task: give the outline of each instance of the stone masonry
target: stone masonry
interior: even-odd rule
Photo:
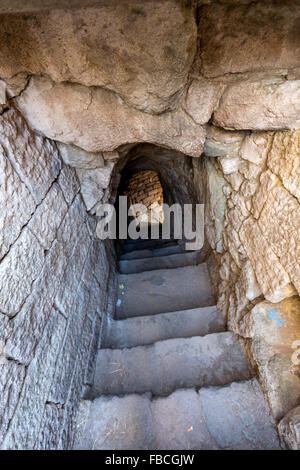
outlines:
[[[62,162],[55,143],[32,133],[23,119],[16,111],[10,110],[0,117],[1,202],[0,219],[1,223],[0,274],[1,297],[0,314],[0,337],[4,347],[5,360],[1,362],[0,401],[0,438],[2,449],[53,449],[68,447],[72,441],[72,422],[83,385],[90,386],[93,374],[94,355],[97,349],[103,316],[106,312],[109,293],[109,281],[114,272],[114,265],[108,248],[93,236],[95,225],[93,218],[88,215],[79,192],[80,187],[74,170]]]

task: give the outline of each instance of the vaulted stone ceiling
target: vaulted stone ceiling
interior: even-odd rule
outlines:
[[[74,9],[57,9],[58,3],[54,1],[43,3],[49,10],[38,11],[41,7],[37,0],[28,3],[24,14],[24,3],[16,0],[7,4],[8,12],[14,10],[19,13],[1,15],[0,45],[0,77],[7,85],[7,94],[26,118],[32,128],[46,136],[65,143],[70,143],[92,152],[113,151],[123,145],[147,142],[180,151],[191,156],[201,156],[206,132],[203,125],[211,121],[217,126],[228,129],[259,130],[289,129],[299,127],[300,94],[299,87],[300,62],[299,3],[290,1],[279,2],[275,1],[255,2],[244,1],[200,2],[173,0],[140,1],[130,0],[121,2],[89,1],[80,2],[81,9],[77,0],[60,2],[60,6],[70,6]]]

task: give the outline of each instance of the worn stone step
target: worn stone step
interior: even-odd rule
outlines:
[[[215,387],[203,388],[198,392],[194,389],[179,389],[167,397],[151,400],[149,396],[133,394],[120,397],[112,396],[103,396],[91,401],[81,401],[77,420],[77,430],[74,449],[83,450],[198,450],[213,450],[217,449],[236,450],[279,450],[280,446],[275,428],[275,424],[266,401],[255,378],[248,381],[233,383],[223,387]]]
[[[121,320],[113,321],[110,325],[103,347],[115,349],[129,348],[141,345],[148,345],[160,341],[173,338],[184,338],[196,336],[203,336],[211,333],[225,331],[224,319],[217,310],[216,306],[207,307],[159,314],[149,316],[135,317]]]
[[[179,246],[181,245],[175,244],[177,245],[173,245],[165,247],[150,249],[136,250],[126,253],[122,254],[119,258],[121,260],[129,260],[133,259],[150,258],[156,256],[163,256],[175,254],[184,252],[183,251],[183,247]]]
[[[196,265],[200,263],[202,256],[199,251],[193,251],[183,253],[157,257],[139,259],[129,260],[120,260],[118,264],[119,272],[122,274],[127,274],[138,273],[146,271],[150,271],[160,269],[167,269],[188,266]]]
[[[100,397],[93,401],[81,401],[77,418],[77,430],[74,449],[79,450],[128,450],[151,449],[153,440],[152,427],[151,402],[147,396],[132,395],[121,397]]]
[[[251,378],[253,372],[249,362],[242,350],[237,338],[230,332],[208,334],[203,337],[179,338],[160,341],[150,346],[140,346],[129,349],[103,349],[98,351],[92,396],[96,397],[105,394],[118,395],[122,394],[151,392],[155,395],[168,395],[178,388],[201,387],[211,385],[223,385],[232,381],[245,380]]]
[[[122,248],[125,253],[126,253],[137,250],[148,249],[154,249],[163,247],[176,246],[177,242],[173,240],[163,240],[159,239],[157,240],[151,239],[148,239],[144,240],[134,240],[128,241],[124,244]]]
[[[116,310],[116,319],[175,311],[214,305],[215,301],[214,297],[211,291],[208,273],[206,263],[199,264],[201,265],[183,267],[172,269],[164,269],[134,274],[120,274],[118,280],[118,296]]]
[[[256,379],[242,382],[234,382],[224,387],[216,387],[202,388],[198,393],[194,390],[179,390],[165,398],[155,399],[152,403],[152,433],[154,437],[152,445],[154,450],[175,450],[179,449],[208,450],[218,449],[231,450],[281,450],[274,421],[272,417],[267,403]]]

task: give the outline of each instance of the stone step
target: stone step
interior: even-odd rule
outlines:
[[[119,258],[121,260],[129,260],[134,259],[149,258],[157,256],[164,256],[173,254],[182,253],[184,249],[184,248],[177,244],[165,247],[150,249],[137,250],[122,254]]]
[[[77,430],[74,449],[83,450],[211,450],[219,449],[230,450],[279,450],[280,446],[273,419],[266,401],[256,379],[230,384],[226,386],[203,388],[198,392],[194,389],[180,389],[168,396],[151,400],[150,396],[133,394],[120,397],[103,396],[91,401],[81,401],[77,420]]]
[[[116,319],[124,318],[183,310],[214,305],[215,301],[214,297],[211,291],[208,273],[206,263],[199,264],[201,265],[183,267],[172,269],[164,269],[134,274],[120,274],[118,278],[118,296],[116,310]]]
[[[177,242],[173,240],[164,240],[160,239],[156,240],[151,239],[148,239],[144,240],[134,240],[128,241],[124,244],[122,248],[125,253],[126,253],[137,250],[148,249],[154,249],[163,247],[176,246]]]
[[[137,259],[131,260],[120,260],[118,264],[119,272],[122,274],[127,274],[140,273],[146,271],[150,271],[160,269],[167,269],[187,266],[191,266],[196,265],[200,263],[202,259],[202,254],[198,251],[191,251],[178,254],[157,257]]]
[[[249,362],[242,350],[237,338],[230,332],[208,334],[203,337],[179,338],[160,341],[150,346],[140,346],[129,349],[100,349],[97,356],[94,383],[91,393],[92,398],[105,394],[114,395],[151,392],[155,396],[167,395],[179,388],[201,387],[212,385],[223,385],[233,381],[246,380],[253,376],[253,372]]]
[[[102,348],[122,349],[120,348],[130,348],[143,345],[149,345],[159,341],[174,338],[184,338],[196,336],[203,336],[211,333],[220,332],[225,330],[224,320],[217,310],[216,306],[207,307],[166,313],[147,316],[136,317],[114,321],[110,324],[106,339]]]

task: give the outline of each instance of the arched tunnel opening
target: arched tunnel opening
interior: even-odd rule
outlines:
[[[0,10],[0,448],[4,450],[170,450],[261,450],[300,449],[300,203],[300,73],[299,8],[294,1],[180,0],[62,0],[2,0]]]
[[[124,161],[119,163],[120,179],[116,198],[117,220],[119,224],[119,196],[127,196],[127,225],[134,223],[133,233],[136,240],[136,246],[155,246],[154,239],[160,239],[157,245],[164,239],[166,244],[171,245],[172,241],[181,245],[183,251],[184,235],[184,209],[185,205],[195,206],[204,196],[204,173],[202,177],[202,188],[199,179],[197,190],[194,185],[193,176],[194,172],[192,158],[179,152],[173,151],[149,144],[139,144],[129,151]],[[127,241],[118,239],[117,252],[123,249]],[[127,230],[127,239],[132,246],[134,245],[129,231]],[[152,239],[153,243],[140,243],[142,238]],[[145,226],[145,230],[135,230],[135,226],[141,228],[141,224]],[[175,228],[175,216],[179,217],[176,222],[180,227]],[[145,207],[134,206],[142,203]],[[196,223],[193,216],[192,224]],[[177,205],[179,213],[175,211]],[[164,223],[167,230],[163,229]]]

